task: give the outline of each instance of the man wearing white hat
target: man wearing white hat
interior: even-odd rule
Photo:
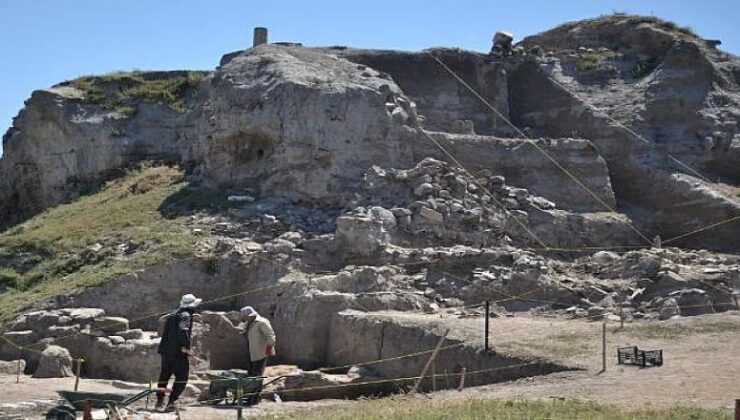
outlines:
[[[164,391],[171,377],[174,373],[175,379],[166,409],[166,411],[174,410],[176,402],[186,386],[189,375],[189,362],[188,357],[193,355],[191,347],[193,316],[194,309],[203,301],[190,293],[182,296],[178,309],[166,316],[164,328],[158,350],[161,355],[161,369],[159,378],[156,409],[161,410],[164,405]]]
[[[276,356],[275,347],[276,339],[274,331],[269,320],[259,315],[256,310],[250,306],[245,306],[240,311],[242,315],[242,319],[246,322],[243,332],[246,335],[248,347],[248,374],[250,377],[259,376],[263,376],[267,361],[268,356]]]

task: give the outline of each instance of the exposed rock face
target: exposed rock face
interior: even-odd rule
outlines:
[[[34,376],[38,378],[51,378],[68,377],[73,375],[72,368],[72,359],[68,350],[62,347],[52,345],[48,347],[42,352],[37,369],[34,373]]]
[[[401,88],[417,105],[424,118],[424,126],[432,131],[459,132],[456,126],[467,125],[468,129],[464,131],[487,135],[500,134],[508,132],[508,128],[504,121],[494,115],[489,108],[471,93],[460,87],[455,79],[451,78],[438,64],[431,55],[425,52],[421,53],[374,50],[341,49],[329,51],[349,60],[381,71],[391,76]],[[434,49],[433,53],[442,60],[485,97],[504,115],[508,115],[508,80],[504,63],[492,63],[487,56],[457,49]]]
[[[723,177],[730,184],[738,183],[738,153],[731,140],[737,135],[737,60],[706,45],[701,39],[652,19],[629,16],[613,16],[568,24],[526,39],[522,43],[525,49],[537,46],[548,51],[546,57],[525,61],[512,75],[511,117],[516,123],[553,136],[576,132],[593,142],[607,161],[616,196],[624,205],[635,206],[653,214],[652,220],[642,219],[664,237],[675,236],[740,214],[740,207],[732,190],[720,189],[722,195],[716,194],[717,186],[708,183],[707,178]],[[720,229],[708,234],[693,235],[685,242],[695,246],[721,245],[724,249],[738,249],[738,239],[734,232]],[[618,127],[590,106],[604,110],[616,121],[632,129],[641,139]],[[730,169],[726,162],[735,162]]]
[[[738,309],[740,261],[732,252],[740,247],[737,224],[676,239],[670,237],[740,214],[734,197],[676,162],[680,160],[730,184],[740,179],[736,149],[740,65],[688,34],[680,35],[654,22],[604,18],[561,27],[524,41],[512,56],[496,57],[458,50],[436,49],[419,53],[266,45],[224,56],[218,69],[184,90],[176,105],[129,98],[125,105],[90,100],[97,93],[78,80],[35,93],[5,138],[6,156],[0,162],[0,209],[8,222],[70,199],[106,177],[106,172],[145,159],[182,163],[193,191],[217,191],[230,208],[177,216],[194,238],[192,256],[129,273],[98,286],[55,297],[18,317],[0,331],[0,359],[28,361],[28,373],[49,371],[53,346],[62,346],[73,357],[85,357],[85,375],[143,381],[157,377],[157,316],[175,309],[182,293],[194,293],[208,303],[196,317],[193,370],[245,368],[246,342],[238,327],[240,306],[251,305],[271,321],[277,335],[277,359],[307,371],[283,381],[283,391],[323,384],[351,384],[359,378],[417,376],[425,358],[394,361],[367,372],[330,375],[312,369],[391,357],[434,347],[441,332],[373,312],[394,311],[481,317],[481,301],[495,300],[494,313],[542,312],[569,317],[612,320],[665,319]],[[436,361],[444,370],[479,369],[517,365],[518,356],[480,352],[475,346],[461,346]],[[566,369],[558,364],[540,360],[530,366],[475,377],[475,385]],[[445,62],[530,138],[523,138],[440,66],[432,56]],[[731,252],[722,254],[673,248],[682,242]],[[114,92],[130,82],[111,76],[102,86]],[[294,399],[339,396],[325,390]],[[173,77],[178,75],[147,73],[136,80]],[[623,123],[646,141],[617,126]],[[609,111],[610,120],[590,105]],[[388,387],[361,392],[388,392]]]
[[[208,90],[209,97],[203,108],[202,124],[198,135],[204,150],[204,175],[213,181],[221,184],[258,185],[262,191],[315,202],[325,206],[338,205],[338,193],[346,189],[346,183],[359,177],[363,168],[383,162],[396,166],[410,161],[411,145],[402,143],[397,131],[399,125],[418,125],[412,104],[392,80],[375,71],[329,55],[307,49],[261,46],[246,53],[235,56],[218,69]]]
[[[125,109],[92,102],[75,82],[36,92],[4,138],[5,156],[0,163],[3,220],[17,219],[74,197],[103,178],[106,172],[146,158],[185,163],[208,182],[241,188],[325,208],[341,208],[352,200],[353,186],[369,166],[408,168],[427,157],[449,159],[421,130],[438,131],[430,135],[471,171],[489,170],[569,211],[600,212],[619,204],[642,230],[668,238],[740,214],[737,202],[676,163],[676,158],[710,176],[723,176],[728,183],[737,179],[737,102],[731,99],[737,90],[736,62],[694,37],[653,20],[616,16],[565,25],[523,41],[524,53],[502,60],[466,51],[439,49],[419,53],[342,49],[319,49],[266,45],[225,56],[216,72],[191,88],[178,112],[166,105],[139,101],[132,116]],[[504,116],[535,137],[546,137],[535,146],[521,139],[505,139],[515,132],[441,67],[431,55],[445,62]],[[720,229],[716,234],[696,234],[691,243],[728,249],[737,248],[737,236]],[[644,143],[591,109],[589,103],[610,112],[615,119],[637,131],[648,143],[663,144],[670,157],[656,146]],[[541,152],[546,152],[587,186],[598,198],[577,184]],[[144,73],[143,79],[178,77],[178,73]],[[122,81],[114,79],[104,86],[109,90],[121,89]],[[533,53],[536,49],[548,51],[544,56]]]
[[[189,112],[176,112],[166,105],[144,102],[137,104],[134,115],[123,114],[125,107],[111,109],[104,104],[93,103],[85,99],[85,92],[70,85],[58,85],[48,89],[34,92],[14,121],[14,126],[3,137],[3,156],[0,163],[0,192],[3,198],[0,208],[0,222],[13,221],[76,197],[97,186],[109,172],[143,160],[188,162],[194,159],[195,144],[187,133]],[[179,72],[155,72],[142,75],[149,79],[165,78],[179,76]],[[107,88],[114,92],[122,87],[113,80]]]

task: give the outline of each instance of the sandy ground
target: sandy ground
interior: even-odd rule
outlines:
[[[657,405],[697,405],[712,408],[731,408],[735,398],[740,397],[740,313],[731,313],[677,319],[661,322],[626,324],[624,329],[617,330],[619,324],[609,323],[607,330],[607,370],[601,374],[601,323],[536,316],[507,317],[491,319],[491,342],[496,351],[545,357],[585,369],[581,371],[568,372],[457,391],[441,391],[429,395],[433,398],[455,399],[460,398],[577,398],[629,406],[644,404]],[[73,388],[75,379],[37,379],[22,377],[20,383],[16,383],[16,377],[0,377],[0,404],[13,403],[32,400],[56,400],[56,390]],[[451,315],[428,315],[401,313],[383,313],[412,322],[452,328],[451,337],[465,340],[482,347],[483,318],[459,319]],[[616,347],[632,345],[652,349],[663,348],[665,364],[661,367],[643,369],[616,365]],[[346,406],[352,402],[330,400],[310,402],[287,402],[279,404],[269,401],[244,410],[245,416],[276,415],[299,411]],[[181,413],[183,419],[235,419],[237,414],[233,408],[220,408],[188,406]],[[80,390],[100,392],[135,393],[111,385],[111,381],[82,379]]]
[[[718,408],[731,408],[740,394],[740,312],[680,318],[662,322],[625,324],[625,328],[620,331],[618,322],[607,325],[607,369],[602,374],[602,323],[541,317],[520,317],[493,319],[491,323],[491,342],[495,350],[515,354],[527,354],[545,357],[585,368],[585,371],[558,373],[546,376],[468,389],[463,392],[439,392],[434,395],[440,398],[478,397],[493,398],[578,398],[630,406],[637,404],[668,405],[682,404]],[[398,317],[453,327],[452,337],[481,342],[483,320],[419,315],[393,314]],[[616,348],[635,345],[647,349],[663,349],[665,362],[662,367],[641,369],[636,367],[617,365]]]

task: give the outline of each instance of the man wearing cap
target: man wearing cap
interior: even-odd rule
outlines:
[[[275,334],[269,320],[261,316],[250,306],[246,306],[241,309],[242,318],[246,323],[243,331],[247,338],[248,350],[248,374],[250,377],[263,376],[267,361],[268,356],[276,356],[274,347],[276,342]]]
[[[166,409],[166,411],[173,411],[176,402],[186,386],[189,375],[189,362],[188,357],[193,355],[191,344],[193,317],[194,309],[203,301],[190,293],[182,296],[178,309],[166,316],[164,328],[158,350],[161,355],[161,369],[159,378],[156,409],[161,410],[164,405],[164,391],[171,377],[174,373],[175,379]]]

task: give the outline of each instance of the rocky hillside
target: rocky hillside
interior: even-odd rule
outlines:
[[[4,138],[5,157],[0,161],[3,224],[7,226],[94,189],[113,171],[147,159],[182,164],[192,176],[213,185],[253,190],[259,196],[278,197],[310,206],[338,210],[353,202],[354,186],[370,166],[408,167],[426,157],[449,159],[427,136],[433,135],[467,170],[499,174],[566,209],[579,213],[620,209],[648,239],[658,234],[667,239],[738,215],[737,192],[739,151],[737,133],[740,64],[737,59],[716,49],[716,42],[703,40],[688,31],[655,19],[616,15],[567,24],[524,40],[512,56],[501,59],[467,51],[445,49],[416,53],[343,49],[318,49],[267,45],[225,56],[215,73],[170,72],[117,74],[73,80],[34,93]],[[719,249],[737,249],[739,236],[724,228],[676,242]],[[434,54],[507,118],[539,142],[542,150],[534,148],[432,58]]]
[[[5,154],[0,162],[0,284],[0,316],[6,321],[30,306],[40,311],[23,314],[1,330],[0,359],[24,357],[33,371],[40,356],[11,345],[18,342],[40,349],[54,343],[91,362],[90,373],[127,372],[142,381],[156,365],[156,332],[128,331],[128,326],[154,330],[158,313],[169,310],[185,290],[210,300],[208,308],[228,313],[205,315],[197,327],[217,343],[207,361],[211,367],[235,366],[241,359],[225,349],[236,348],[233,310],[250,303],[269,316],[278,331],[282,362],[316,367],[351,363],[360,355],[371,358],[419,351],[418,343],[436,343],[437,335],[424,328],[374,318],[366,313],[385,310],[474,315],[483,299],[496,301],[495,313],[530,311],[589,319],[649,320],[737,310],[740,285],[740,207],[737,196],[740,179],[740,59],[717,50],[716,45],[674,25],[651,18],[617,15],[570,23],[527,39],[503,57],[453,49],[408,52],[266,45],[225,55],[214,72],[121,73],[73,80],[33,93],[3,140]],[[519,356],[481,355],[468,346],[445,356],[451,372],[463,357],[487,368],[516,362]],[[153,359],[136,372],[106,365],[115,353],[126,362],[134,351]],[[124,317],[125,332],[108,336],[94,325],[110,317]],[[414,376],[421,366],[396,362],[373,373],[385,378],[405,367]],[[571,368],[543,362],[509,378]],[[357,348],[372,338],[379,348]],[[503,380],[494,373],[479,383]]]
[[[340,228],[343,215],[363,215],[371,206],[386,208],[402,222],[420,213],[434,228],[408,228],[393,240],[409,246],[458,245],[574,248],[649,245],[656,234],[672,245],[730,251],[740,247],[737,223],[739,170],[740,60],[716,49],[717,41],[702,40],[689,30],[653,18],[613,15],[567,24],[523,40],[511,56],[499,57],[453,49],[406,52],[266,45],[225,55],[215,72],[119,73],[73,80],[33,93],[3,139],[5,154],[0,161],[0,222],[5,229],[62,203],[74,203],[139,162],[179,165],[191,186],[220,192],[219,203],[232,194],[253,214],[268,212],[305,232],[322,235]],[[11,256],[32,246],[11,241],[22,225],[4,234],[3,251]],[[32,274],[36,267],[22,258],[9,269]],[[52,255],[51,247],[32,245]],[[421,161],[422,175],[412,171]],[[715,229],[693,232],[720,223]],[[24,284],[40,282],[32,276]]]

